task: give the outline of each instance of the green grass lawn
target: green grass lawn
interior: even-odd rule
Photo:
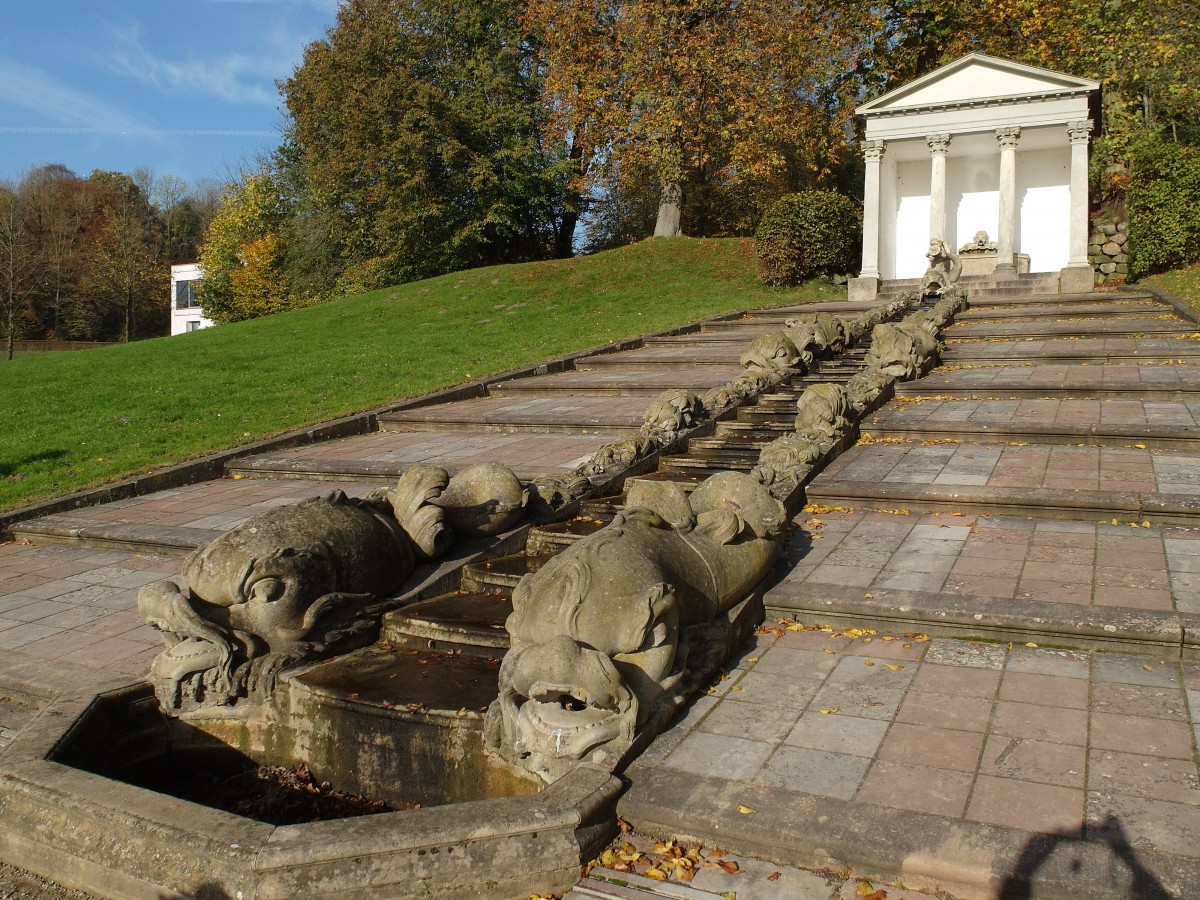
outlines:
[[[1200,313],[1200,264],[1186,268],[1167,272],[1143,279],[1138,283],[1161,289],[1188,302],[1195,312]]]
[[[650,241],[579,259],[477,269],[355,296],[311,308],[179,336],[84,352],[32,354],[0,363],[0,511],[114,479],[557,356],[736,309],[845,297],[844,289],[817,281],[790,291],[765,287],[755,280],[752,241],[679,239]]]

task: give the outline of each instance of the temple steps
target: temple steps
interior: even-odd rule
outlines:
[[[1135,425],[1012,423],[960,422],[938,422],[906,423],[867,419],[861,423],[860,431],[874,440],[891,440],[944,442],[956,440],[975,443],[1032,444],[1082,444],[1099,447],[1129,447],[1136,444],[1151,449],[1200,449],[1200,429],[1194,426],[1156,427],[1152,429],[1145,424]]]

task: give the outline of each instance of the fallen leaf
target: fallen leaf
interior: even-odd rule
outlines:
[[[819,709],[819,712],[824,715],[834,714],[838,712],[840,708],[834,707],[829,708],[825,708]]]
[[[1032,642],[1028,642],[1023,645],[1028,648],[1038,648],[1039,644]]]
[[[1154,671],[1153,667],[1147,664],[1143,664],[1142,669],[1149,672]]]
[[[775,871],[765,879],[768,881],[775,881],[781,879],[781,872]]]
[[[865,593],[864,596],[865,599],[874,599],[874,595],[871,593]]]
[[[875,664],[875,662],[871,660],[865,660],[864,663],[867,666],[873,667]]]
[[[886,664],[886,667],[890,670],[894,671],[898,671],[903,670],[905,666],[898,664]]]
[[[717,864],[728,874],[738,874],[740,871],[740,867],[736,861],[728,860],[723,860]]]
[[[835,651],[827,647],[823,648],[822,647],[822,652],[826,654],[833,655],[835,654]]]
[[[755,809],[739,804],[737,808],[738,812],[744,815],[750,815],[755,813],[757,811]]]
[[[651,868],[644,872],[645,876],[655,880],[662,881],[668,880],[668,874],[656,868]]]

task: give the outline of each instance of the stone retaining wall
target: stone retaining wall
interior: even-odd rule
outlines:
[[[1091,224],[1088,253],[1095,272],[1095,284],[1100,285],[1113,285],[1125,283],[1128,278],[1127,223],[1110,218],[1094,220]]]

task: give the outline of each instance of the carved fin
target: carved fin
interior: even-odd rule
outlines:
[[[449,547],[452,536],[445,523],[443,510],[430,502],[441,495],[449,480],[448,473],[443,469],[431,466],[413,466],[401,476],[391,495],[392,508],[396,519],[421,553],[428,558],[437,557]]]

